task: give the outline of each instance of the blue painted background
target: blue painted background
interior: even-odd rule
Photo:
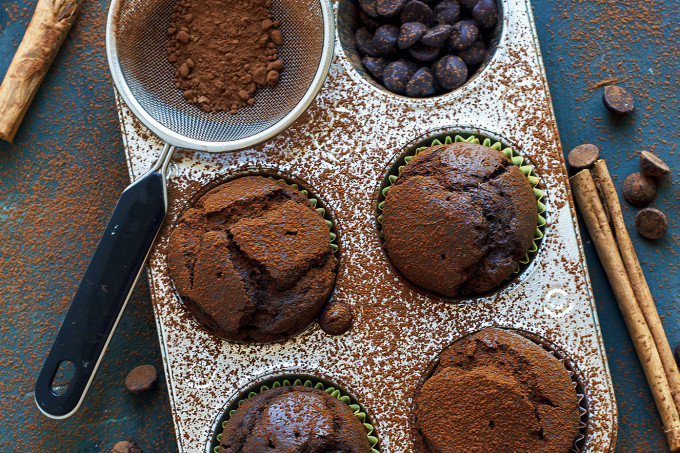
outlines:
[[[177,451],[146,279],[141,279],[81,411],[66,421],[51,421],[40,415],[33,404],[32,385],[115,201],[128,181],[104,49],[106,2],[95,0],[84,4],[83,11],[46,78],[13,144],[0,142],[0,333],[0,451],[108,452],[118,439],[135,439],[146,452]],[[680,18],[676,1],[661,2],[584,0],[576,2],[534,0],[534,12],[562,141],[566,152],[584,141],[599,145],[618,184],[637,167],[636,151],[646,149],[663,157],[674,169],[672,177],[664,182],[653,205],[666,211],[671,221],[669,235],[654,244],[632,235],[672,346],[678,343],[680,280],[677,270],[679,248],[677,219],[680,207],[676,183],[680,163],[675,152],[679,137],[678,106]],[[662,427],[624,324],[585,231],[582,227],[602,327],[619,404],[620,423],[617,452],[666,452]],[[34,7],[35,1],[3,0],[0,9],[0,78],[5,73]],[[601,89],[593,85],[612,76],[636,95],[637,109],[633,115],[620,119],[612,118],[601,104]],[[121,385],[128,370],[142,363],[154,363],[161,373],[159,390],[142,396],[128,394]],[[624,214],[631,228],[636,210],[626,205]]]

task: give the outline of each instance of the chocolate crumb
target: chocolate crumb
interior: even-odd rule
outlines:
[[[640,210],[635,219],[636,228],[639,234],[647,239],[656,240],[664,236],[668,227],[668,223],[667,216],[660,210],[653,208],[646,208],[641,210]]]
[[[350,306],[343,302],[336,301],[326,305],[326,306],[320,314],[318,322],[322,330],[329,335],[341,335],[346,332],[351,328],[353,320],[353,314]]]
[[[130,371],[126,377],[125,382],[125,386],[128,391],[138,394],[143,393],[154,387],[157,381],[157,371],[153,365],[141,365]]]
[[[623,196],[629,203],[635,206],[646,206],[655,198],[657,190],[655,181],[639,172],[636,172],[626,177],[623,183]]]
[[[571,150],[568,155],[568,162],[571,167],[576,170],[580,170],[592,167],[599,158],[599,149],[596,145],[590,144],[582,144]]]
[[[640,151],[639,164],[642,172],[645,176],[654,177],[662,177],[669,173],[670,169],[664,161],[652,153],[645,151]]]

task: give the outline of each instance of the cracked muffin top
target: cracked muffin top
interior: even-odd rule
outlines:
[[[371,449],[368,438],[362,424],[354,415],[347,405],[321,390],[299,386],[284,386],[265,391],[247,400],[229,419],[225,425],[221,438],[219,452],[224,453],[246,452],[253,453],[327,452],[332,453],[369,453]]]
[[[518,334],[495,328],[487,328],[456,342],[441,353],[430,375],[418,386],[413,402],[412,422],[416,443],[416,453],[477,453],[520,452],[569,453],[579,433],[580,415],[579,401],[570,374],[559,360],[535,343]]]
[[[385,248],[394,266],[411,282],[425,289],[450,297],[462,294],[477,294],[489,291],[511,276],[531,246],[537,223],[537,203],[531,185],[520,169],[499,151],[482,145],[463,142],[434,146],[422,150],[405,165],[387,193],[382,211],[382,224]]]
[[[221,184],[208,192],[183,214],[170,236],[168,263],[170,275],[185,304],[202,326],[221,338],[240,341],[277,341],[297,334],[312,322],[331,294],[335,279],[335,262],[330,243],[330,231],[325,221],[301,193],[285,183],[260,176],[245,176]]]

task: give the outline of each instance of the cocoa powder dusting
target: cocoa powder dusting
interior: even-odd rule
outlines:
[[[170,25],[168,29],[167,56],[175,68],[176,86],[181,89],[186,100],[207,112],[218,112],[225,111],[233,114],[243,107],[254,104],[256,91],[267,85],[275,86],[285,65],[278,57],[277,46],[284,42],[278,21],[274,19],[269,9],[271,2],[263,0],[179,0],[173,8]]]

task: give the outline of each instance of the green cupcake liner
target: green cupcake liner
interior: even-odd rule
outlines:
[[[544,236],[545,227],[547,222],[543,215],[546,211],[546,207],[542,200],[545,194],[543,190],[539,188],[540,180],[534,172],[534,167],[521,156],[516,154],[514,150],[510,147],[503,147],[502,143],[497,141],[495,142],[488,138],[484,138],[481,145],[497,150],[503,154],[516,166],[520,169],[530,183],[537,201],[537,227],[535,231],[533,240],[528,251],[525,255],[519,262],[513,274],[518,274],[521,269],[521,265],[527,265],[537,250]],[[429,147],[419,147],[410,155],[404,157],[405,164],[398,167],[397,174],[390,174],[388,177],[389,184],[381,190],[382,199],[377,206],[381,213],[385,202],[384,198],[403,169],[412,159],[416,155]],[[467,139],[458,134],[453,137],[447,135],[443,143],[438,139],[433,140],[430,146],[435,146],[451,144],[455,142],[465,142],[469,143],[480,144],[480,138],[475,135],[470,135]],[[382,214],[379,214],[377,219],[379,223],[382,223]],[[383,230],[380,228],[380,235],[383,236]]]
[[[339,246],[337,243],[337,234],[333,232],[334,224],[331,218],[327,214],[326,210],[322,206],[317,207],[320,201],[316,198],[310,197],[309,191],[305,189],[301,189],[298,184],[290,182],[282,178],[276,178],[272,176],[268,176],[268,179],[279,181],[284,183],[297,190],[306,198],[307,198],[317,213],[323,218],[329,229],[330,239],[330,245],[337,264],[338,258]]]
[[[288,379],[277,380],[272,383],[271,386],[265,385],[260,386],[258,390],[249,392],[246,398],[237,400],[237,406],[240,408],[246,401],[271,388],[276,388],[284,386],[302,386],[319,390],[324,391],[332,397],[337,399],[347,405],[352,411],[355,417],[362,423],[371,447],[371,453],[380,453],[377,436],[375,434],[373,425],[368,422],[368,418],[366,413],[359,404],[352,403],[350,396],[345,394],[339,389],[332,386],[328,386],[319,380],[315,382],[309,379],[304,380],[297,378],[292,380]],[[213,449],[214,453],[218,453],[222,434],[221,432],[215,435],[213,439],[213,444],[217,444]],[[231,409],[226,418],[221,424],[223,430],[229,419],[238,409]]]

